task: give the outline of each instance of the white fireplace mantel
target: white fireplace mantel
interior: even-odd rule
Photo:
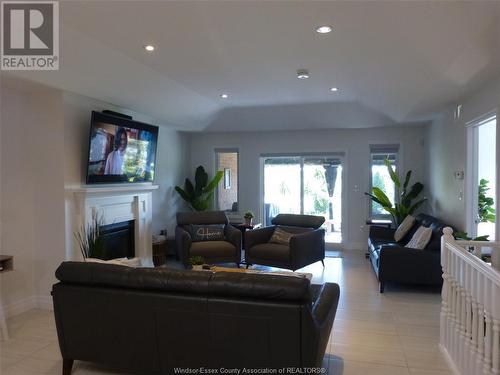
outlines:
[[[81,260],[81,255],[77,245],[73,239],[75,233],[92,220],[93,214],[98,214],[103,220],[104,225],[134,220],[135,256],[140,258],[143,266],[152,266],[152,192],[158,189],[158,185],[146,184],[110,186],[90,186],[70,187],[66,188],[66,204],[67,218],[66,229],[72,233],[67,233],[67,258],[74,260]]]

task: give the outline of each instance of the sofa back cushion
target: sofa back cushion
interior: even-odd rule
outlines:
[[[274,218],[272,220],[272,224],[275,225],[287,226],[296,227],[311,228],[316,229],[320,227],[324,223],[325,219],[323,216],[308,215],[288,214],[279,214]]]
[[[177,216],[177,225],[183,226],[187,226],[192,224],[196,225],[209,224],[228,224],[228,219],[224,211],[207,211],[205,212],[178,212],[176,216]]]
[[[177,270],[161,268],[133,268],[116,265],[80,262],[63,262],[56,271],[56,278],[64,283],[75,284],[96,287],[109,287],[136,290],[170,292],[175,293],[220,296],[224,296],[292,301],[303,301],[310,300],[310,282],[307,278],[268,274],[261,274],[237,272],[211,272],[184,270]]]

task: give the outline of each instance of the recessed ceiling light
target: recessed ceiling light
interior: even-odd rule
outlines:
[[[339,89],[336,87],[332,87],[331,86],[330,91],[334,92],[337,92]]]
[[[149,45],[145,45],[144,48],[145,50],[149,52],[153,52],[155,50],[155,46],[148,44]]]
[[[300,79],[306,79],[310,77],[309,74],[308,70],[304,69],[300,69],[298,70],[297,71],[297,78]]]
[[[334,29],[330,26],[324,25],[325,26],[320,26],[316,28],[316,32],[321,34],[325,34],[329,33]]]
[[[223,99],[226,99],[230,96],[228,94],[224,93],[219,96]]]

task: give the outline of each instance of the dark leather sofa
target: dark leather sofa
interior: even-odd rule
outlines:
[[[244,368],[320,367],[329,338],[339,299],[339,288],[338,284],[313,285],[304,277],[226,272],[217,273],[159,268],[131,268],[115,265],[79,262],[63,262],[56,271],[57,282],[52,291],[57,332],[63,361],[63,375],[70,374],[74,360],[88,361],[140,374],[171,374],[176,367],[188,368]]]
[[[177,212],[177,225],[175,234],[177,254],[183,264],[187,267],[189,262],[189,258],[193,256],[202,256],[207,263],[228,262],[235,262],[238,266],[241,261],[241,242],[242,236],[241,231],[229,224],[226,214],[222,211],[209,211],[205,212]],[[225,239],[222,241],[209,241],[193,242],[189,230],[190,224],[197,225],[224,224],[224,233]]]
[[[324,229],[319,229],[325,220],[323,216],[286,214],[278,214],[272,221],[273,226],[263,228],[245,232],[245,259],[247,264],[257,264],[296,270],[313,263],[319,261],[323,262],[325,257],[325,233]],[[275,230],[278,226],[288,232],[296,234],[291,238],[289,246],[269,242]]]
[[[440,241],[444,228],[449,226],[440,220],[432,216],[424,214],[420,214],[415,217],[416,220],[414,225],[404,238],[399,242],[395,243],[394,236],[395,229],[379,226],[371,226],[368,241],[369,258],[379,281],[379,291],[383,294],[386,282],[414,284],[442,285],[442,271],[440,261]],[[430,241],[424,250],[408,248],[403,245],[408,243],[417,229],[421,225],[432,228],[432,236]]]

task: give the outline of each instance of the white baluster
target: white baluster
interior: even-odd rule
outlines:
[[[482,364],[484,363],[484,343],[485,339],[484,326],[485,323],[484,308],[482,304],[478,304],[477,307],[477,327],[478,325],[477,332],[477,357],[478,361]]]
[[[484,372],[489,373],[491,369],[492,359],[491,361],[492,339],[492,321],[489,312],[485,311],[485,336],[484,359],[483,366]]]
[[[493,336],[492,355],[492,373],[496,375],[500,373],[500,320],[496,319],[493,319],[493,327],[492,332]]]

